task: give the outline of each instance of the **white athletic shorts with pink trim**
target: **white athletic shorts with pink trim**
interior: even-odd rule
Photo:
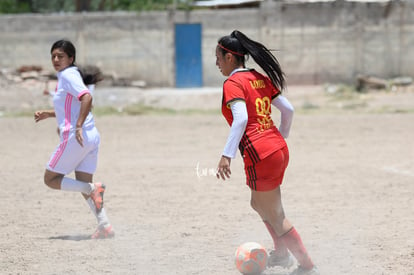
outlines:
[[[60,134],[61,143],[58,145],[46,166],[46,169],[61,174],[66,175],[74,171],[83,172],[92,174],[96,171],[98,154],[100,141],[100,135],[96,127],[89,127],[89,129],[83,129],[83,147],[78,143],[74,129]]]

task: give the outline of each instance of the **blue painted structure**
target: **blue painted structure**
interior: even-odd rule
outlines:
[[[175,24],[175,75],[176,73],[175,84],[177,88],[199,87],[203,87],[202,72],[201,41],[202,41],[202,25],[198,23],[194,24]]]

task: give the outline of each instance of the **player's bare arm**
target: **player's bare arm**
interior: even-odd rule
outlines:
[[[81,104],[79,117],[76,124],[76,138],[78,142],[82,147],[84,145],[83,144],[82,126],[85,120],[91,109],[92,103],[92,96],[88,93],[86,94],[85,94],[80,98]]]
[[[38,121],[43,120],[50,117],[55,117],[55,111],[53,110],[40,110],[35,112],[34,115],[35,122],[40,122]]]

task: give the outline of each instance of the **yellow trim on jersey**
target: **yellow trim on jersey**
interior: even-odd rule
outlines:
[[[236,98],[229,100],[226,105],[228,109],[230,109],[232,104],[238,101],[246,102],[245,99],[241,98]]]

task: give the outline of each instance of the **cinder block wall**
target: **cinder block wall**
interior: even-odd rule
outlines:
[[[78,51],[77,60],[79,64],[92,64],[100,66],[105,73],[113,73],[145,81],[151,86],[174,86],[174,23],[202,23],[202,53],[204,86],[220,86],[224,78],[215,66],[215,47],[218,39],[236,29],[274,49],[288,77],[288,84],[318,84],[328,82],[338,82],[353,83],[356,74],[367,74],[387,78],[403,75],[414,77],[414,18],[414,3],[398,1],[386,3],[358,3],[338,0],[334,2],[300,4],[296,3],[292,4],[269,1],[264,1],[260,8],[251,9],[209,10],[129,13],[125,12],[105,13],[4,15],[0,16],[0,68],[16,68],[22,65],[39,65],[51,70],[50,59],[50,47],[56,39],[67,38],[73,41]]]

